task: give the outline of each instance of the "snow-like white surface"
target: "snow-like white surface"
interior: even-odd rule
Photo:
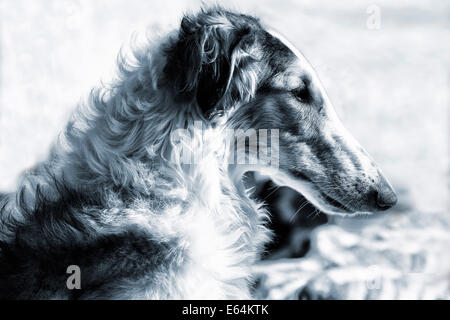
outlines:
[[[269,299],[296,299],[300,298],[319,299],[450,299],[450,257],[449,253],[450,243],[449,223],[437,215],[422,216],[415,211],[407,215],[401,214],[387,215],[383,217],[367,219],[364,223],[359,222],[342,222],[338,225],[327,225],[320,227],[313,232],[312,241],[313,247],[306,257],[299,259],[268,261],[258,264],[254,269],[255,275],[261,279],[257,292],[260,298]]]

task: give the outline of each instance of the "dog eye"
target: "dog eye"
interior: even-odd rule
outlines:
[[[310,91],[307,86],[303,86],[292,90],[292,94],[299,100],[302,102],[310,102],[311,98],[312,98],[311,95]]]

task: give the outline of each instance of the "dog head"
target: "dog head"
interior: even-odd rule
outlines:
[[[397,201],[396,195],[376,164],[341,124],[317,76],[307,61],[291,44],[275,33],[268,31],[253,17],[234,13],[218,8],[202,11],[198,15],[184,18],[177,39],[166,48],[167,64],[164,69],[164,80],[179,101],[195,103],[206,119],[223,112],[228,113],[227,126],[244,129],[279,129],[279,168],[261,165],[246,168],[249,170],[262,170],[269,173],[275,182],[297,190],[322,211],[332,214],[381,211],[391,208]]]

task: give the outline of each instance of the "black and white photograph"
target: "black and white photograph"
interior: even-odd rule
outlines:
[[[450,1],[326,0],[163,1],[149,0],[0,0],[0,300],[188,300],[172,310],[180,317],[269,314],[270,301],[305,300],[450,300],[449,106],[450,102]],[[216,307],[199,301],[233,301]]]

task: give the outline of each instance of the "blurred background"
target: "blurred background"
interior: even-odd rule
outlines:
[[[386,214],[361,218],[345,218],[327,217],[314,209],[298,194],[287,188],[278,188],[263,177],[254,175],[258,182],[257,195],[266,201],[273,214],[272,228],[276,231],[276,236],[263,260],[254,268],[256,297],[267,299],[450,299],[450,291],[449,133],[450,35],[450,5],[448,1],[329,0],[323,1],[247,0],[215,2],[260,17],[264,23],[277,30],[298,47],[315,68],[345,125],[376,160],[399,193],[399,204]],[[51,143],[63,126],[70,110],[101,80],[108,80],[114,72],[116,54],[134,32],[158,33],[176,26],[183,12],[199,9],[201,2],[196,0],[0,0],[0,192],[13,190],[20,173],[45,157]]]

